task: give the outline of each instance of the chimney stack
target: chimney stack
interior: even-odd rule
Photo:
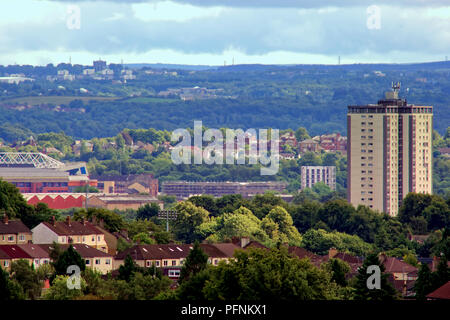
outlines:
[[[329,253],[328,255],[329,259],[334,258],[337,254],[338,252],[336,248],[333,247],[329,249]]]
[[[83,216],[82,221],[82,223],[85,227],[86,223],[86,220]]]
[[[6,225],[10,222],[8,220],[8,216],[5,212],[3,219],[3,223]]]
[[[242,248],[246,247],[250,242],[250,238],[248,237],[241,237],[241,242],[240,240],[241,248]]]
[[[69,225],[67,226],[71,226],[70,216],[67,216],[66,219],[66,223]]]

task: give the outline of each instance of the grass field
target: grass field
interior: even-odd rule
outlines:
[[[82,100],[83,102],[94,101],[110,101],[120,99],[116,97],[91,97],[69,96],[30,96],[28,97],[24,97],[8,99],[1,101],[0,100],[0,104],[8,104],[15,103],[32,105],[49,104],[59,105],[63,104],[68,105],[71,101],[76,100]]]

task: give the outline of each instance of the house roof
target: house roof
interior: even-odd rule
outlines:
[[[115,258],[121,260],[125,259],[128,254],[135,260],[149,260],[172,259],[177,259],[186,258],[193,247],[192,244],[154,244],[150,245],[136,245],[117,254]],[[223,258],[232,257],[235,250],[241,248],[233,244],[228,243],[216,244],[205,244],[203,243],[199,245],[203,251],[210,257],[219,258]]]
[[[226,257],[230,258],[234,256],[235,251],[241,249],[241,247],[235,244],[231,243],[216,243],[212,245],[214,246],[223,253]]]
[[[18,244],[20,245],[16,245],[32,258],[49,258],[49,253],[43,249],[43,248],[38,245],[34,244]]]
[[[73,248],[79,253],[82,258],[87,258],[108,257],[112,257],[112,255],[99,250],[85,244],[72,244]],[[53,244],[40,244],[38,245],[48,253],[52,250],[53,250]],[[70,245],[68,244],[59,244],[60,247],[62,251],[66,251],[68,249]]]
[[[31,233],[30,229],[23,224],[20,220],[9,220],[7,224],[6,224],[2,221],[0,221],[0,234],[10,234],[27,233],[31,234]]]
[[[450,281],[448,281],[448,282],[429,294],[428,293],[427,298],[434,299],[443,299],[450,300]]]
[[[226,253],[222,250],[215,244],[200,244],[200,246],[204,253],[208,255],[208,257],[221,258],[229,258],[228,250],[224,246],[225,251],[227,251],[227,253]],[[234,255],[234,250],[233,253]]]
[[[409,273],[416,272],[417,274],[417,268],[410,265],[394,257],[385,257],[383,262],[382,260],[382,262],[385,267],[385,271],[388,273]]]
[[[89,222],[86,221],[84,225],[82,222],[74,221],[70,221],[70,226],[67,221],[61,222],[63,221],[58,221],[54,224],[47,222],[41,222],[46,226],[55,233],[59,235],[67,235],[65,236],[74,235],[86,235],[99,234],[103,234],[102,232]]]
[[[184,258],[188,255],[190,250],[194,246],[183,244],[154,244],[152,245],[136,245],[123,251],[116,255],[116,259],[121,260],[125,259],[128,254],[135,260],[142,260],[165,259],[177,259]]]
[[[17,245],[0,245],[0,251],[3,251],[9,259],[30,259],[31,257]]]
[[[303,248],[295,246],[290,246],[289,245],[288,250],[289,253],[294,255],[301,259],[305,258],[306,257],[312,258],[314,257],[318,257],[318,256],[311,252]]]

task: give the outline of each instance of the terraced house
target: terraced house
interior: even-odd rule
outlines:
[[[24,225],[20,220],[9,220],[7,215],[4,215],[3,219],[0,223],[0,245],[7,244],[23,244],[28,243],[32,241],[32,233],[29,228]]]
[[[193,246],[192,244],[155,244],[153,245],[136,245],[119,253],[115,258],[115,262],[114,269],[118,269],[123,263],[128,254],[140,267],[150,267],[154,266],[162,269],[163,274],[174,280],[178,279],[185,260]],[[224,243],[220,244],[200,244],[201,249],[203,250],[208,257],[208,262],[214,265],[218,265],[221,260],[227,260],[233,257],[234,251],[241,248],[233,243]]]
[[[91,223],[84,220],[81,222],[75,221],[71,221],[70,216],[67,216],[66,221],[56,221],[54,217],[52,218],[51,222],[43,222],[34,228],[32,229],[33,237],[33,243],[38,244],[50,244],[54,242],[61,244],[85,244],[104,252],[108,252],[108,247],[103,233]]]
[[[87,268],[90,268],[98,271],[103,274],[107,274],[113,270],[113,256],[109,254],[102,251],[96,249],[88,245],[84,244],[72,244],[73,248],[77,251],[84,260]],[[38,245],[43,249],[49,254],[54,248],[54,244],[42,244]],[[59,246],[63,252],[69,248],[70,244],[67,244]]]

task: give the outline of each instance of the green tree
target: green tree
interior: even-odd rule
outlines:
[[[427,264],[423,263],[419,268],[418,277],[414,285],[415,298],[418,300],[424,300],[426,299],[426,295],[433,291],[433,277],[431,272]]]
[[[138,234],[133,237],[133,241],[134,243],[145,244],[156,244],[156,243],[155,239],[151,238],[148,233],[143,232]]]
[[[138,208],[137,213],[136,219],[141,220],[145,219],[149,219],[158,215],[160,208],[158,204],[154,203],[148,204],[148,203]]]
[[[34,300],[40,297],[42,285],[39,279],[38,275],[32,266],[30,266],[28,261],[23,259],[18,260],[11,263],[11,269],[12,279],[16,280],[22,287],[27,298]]]
[[[307,129],[303,127],[299,127],[295,132],[295,136],[298,142],[300,142],[307,139],[310,139],[310,134],[309,136]]]
[[[68,287],[67,283],[69,276],[58,275],[53,281],[51,286],[45,294],[44,297],[45,300],[71,300],[82,296],[84,291],[86,290],[86,283],[84,279],[80,276],[80,289],[75,288],[71,289]]]
[[[326,263],[325,263],[323,267],[324,267],[326,271],[332,274],[331,280],[333,281],[340,286],[344,287],[347,286],[346,274],[351,270],[350,267],[347,262],[337,259],[332,258]]]
[[[380,262],[376,253],[370,253],[365,259],[363,265],[359,269],[356,278],[354,300],[373,300],[380,301],[393,300],[397,298],[397,292],[389,281],[388,279],[389,275],[384,273],[385,269],[384,265]],[[373,289],[369,289],[367,284],[368,280],[371,275],[367,273],[368,266],[378,266],[380,269],[380,289],[375,288]]]
[[[119,267],[119,274],[118,279],[123,280],[127,282],[129,282],[134,273],[138,270],[138,267],[129,254],[128,254],[125,259],[124,264]]]
[[[67,250],[66,250],[62,253],[61,254],[57,260],[53,262],[53,267],[54,265],[56,275],[66,275],[67,273],[67,268],[72,265],[76,265],[81,269],[79,270],[84,271],[86,267],[84,259],[81,256],[74,248],[71,244]]]
[[[188,201],[178,203],[175,209],[177,212],[177,218],[174,223],[173,230],[178,239],[187,243],[191,243],[196,240],[200,240],[195,231],[196,227],[209,220],[209,212],[202,208],[196,206]]]
[[[203,291],[205,299],[220,300],[252,300],[285,301],[338,299],[338,287],[332,283],[328,273],[312,265],[308,259],[299,259],[289,255],[286,248],[282,246],[271,250],[253,249],[244,251],[240,250],[235,253],[235,259],[226,264],[222,262],[216,267],[210,269],[210,278],[204,285]]]
[[[198,240],[194,244],[193,249],[189,253],[184,262],[183,266],[181,270],[179,281],[180,284],[190,279],[194,275],[205,269],[207,266],[208,261],[208,257],[203,251],[200,246]]]

